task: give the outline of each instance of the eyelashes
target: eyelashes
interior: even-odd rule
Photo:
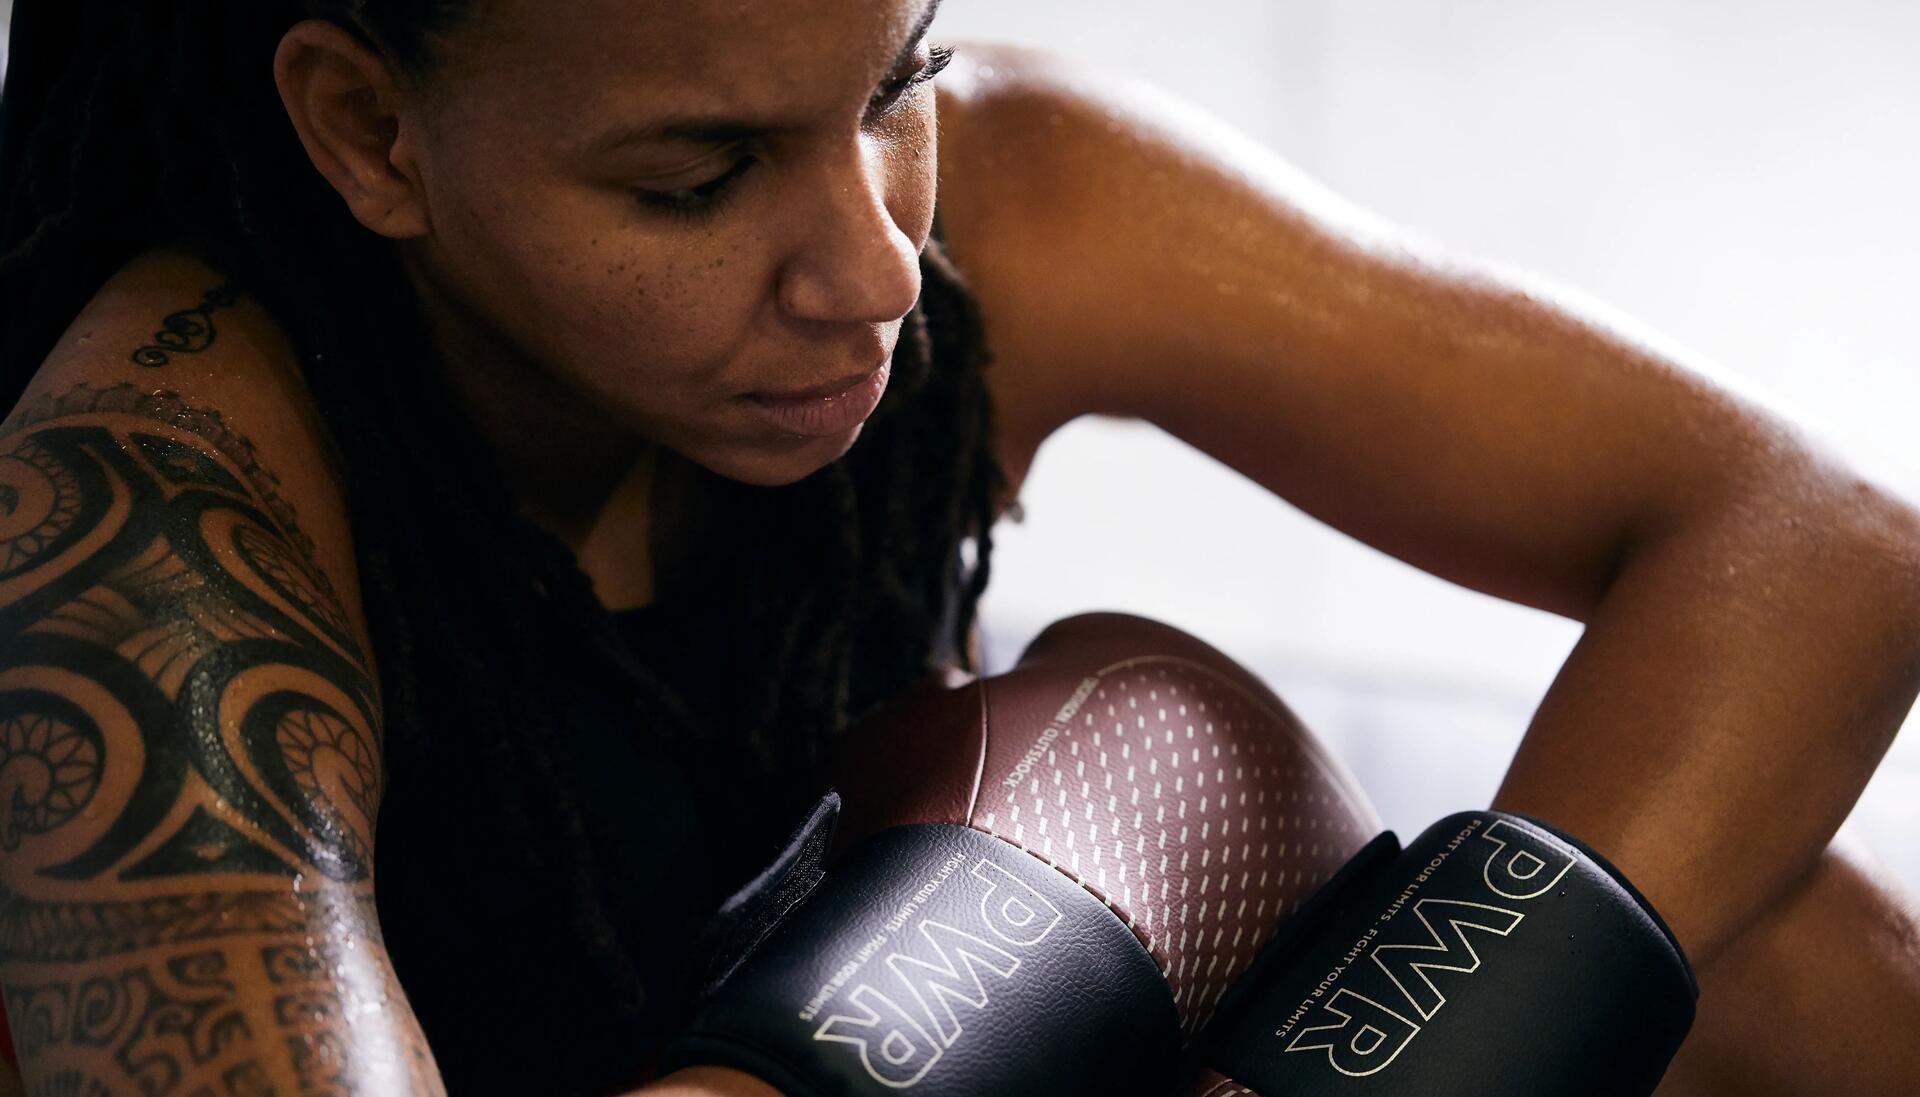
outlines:
[[[930,48],[929,62],[907,77],[883,86],[869,102],[870,109],[884,111],[896,104],[911,89],[934,79],[950,65],[954,57],[954,49],[941,46]]]
[[[753,155],[745,155],[736,160],[728,170],[710,180],[693,186],[666,191],[637,189],[633,192],[637,201],[647,209],[687,223],[699,223],[716,215],[726,203],[735,183],[747,174],[758,161]],[[869,117],[875,120],[889,115],[914,88],[932,81],[952,63],[955,53],[951,47],[935,47],[930,50],[928,62],[910,75],[890,82],[877,89],[868,106]]]
[[[725,173],[707,182],[690,187],[667,191],[635,190],[635,197],[644,206],[670,216],[692,222],[701,220],[714,214],[724,202],[729,187],[748,172],[756,162],[755,157],[747,156],[741,158]]]

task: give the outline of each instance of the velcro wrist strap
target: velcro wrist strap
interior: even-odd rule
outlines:
[[[1260,958],[1261,977],[1206,1043],[1207,1064],[1266,1097],[1300,1097],[1349,1093],[1380,1097],[1545,1097],[1572,1095],[1650,1095],[1692,1023],[1697,992],[1687,961],[1657,916],[1617,874],[1578,844],[1522,816],[1476,811],[1450,816],[1425,832],[1394,859],[1348,879],[1343,893],[1331,896],[1312,934],[1275,938],[1286,954]]]
[[[999,839],[959,825],[924,824],[892,828],[865,840],[830,869],[825,880],[701,1006],[694,1024],[667,1050],[666,1069],[702,1064],[730,1066],[756,1075],[791,1097],[899,1093],[943,1097],[1045,1092],[1054,1097],[1143,1091],[1143,1082],[1170,1079],[1177,1058],[1178,1020],[1166,982],[1137,938],[1103,902],[1058,872]]]

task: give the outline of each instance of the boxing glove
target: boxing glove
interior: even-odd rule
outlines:
[[[1165,625],[1119,614],[1088,614],[1049,626],[1006,674],[952,688],[930,684],[910,691],[840,739],[834,767],[843,807],[826,872],[724,976],[663,1060],[668,1070],[707,1062],[749,1071],[791,1097],[907,1091],[935,1096],[1138,1093],[1171,1087],[1183,1036],[1196,1030],[1281,920],[1379,828],[1358,789],[1257,679],[1203,642]],[[774,874],[789,892],[794,872]]]
[[[1227,997],[1196,1050],[1207,1067],[1185,1086],[1186,1097],[1318,1097],[1341,1094],[1394,1097],[1641,1097],[1651,1095],[1691,1025],[1698,991],[1685,954],[1655,911],[1618,871],[1582,842],[1536,819],[1482,810],[1448,816],[1402,850],[1390,832],[1376,838],[1285,925]]]

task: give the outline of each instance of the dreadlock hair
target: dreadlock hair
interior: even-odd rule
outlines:
[[[301,18],[328,18],[372,44],[406,80],[429,80],[448,35],[478,16],[475,0],[172,0],[126,4],[19,0],[0,124],[0,397],[11,408],[72,317],[123,262],[156,245],[190,249],[260,300],[288,330],[313,398],[338,447],[384,707],[383,753],[393,789],[419,778],[468,783],[499,809],[497,854],[508,872],[564,896],[575,940],[550,947],[586,949],[604,980],[597,1008],[628,1021],[650,1009],[634,964],[604,910],[585,822],[546,749],[557,734],[536,655],[557,631],[606,647],[622,641],[567,547],[517,514],[476,431],[460,416],[390,244],[360,226],[306,157],[273,86],[270,59],[285,30]],[[943,657],[971,663],[967,639],[989,572],[991,526],[1005,480],[993,457],[978,318],[964,292],[932,293],[958,279],[936,245],[922,260],[929,291],[906,324],[887,397],[850,455],[793,486],[752,488],[688,466],[680,470],[703,502],[694,557],[719,564],[699,591],[751,655],[740,679],[745,757],[764,776],[810,771],[827,736]],[[632,734],[670,742],[700,720],[667,680],[629,659],[622,678],[643,717]],[[933,346],[969,348],[935,370]]]

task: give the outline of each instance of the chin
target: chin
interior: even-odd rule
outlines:
[[[841,435],[828,438],[794,438],[784,447],[778,444],[758,447],[739,446],[682,452],[682,456],[719,476],[753,486],[778,487],[796,483],[832,464],[850,451],[862,431],[863,424]]]

